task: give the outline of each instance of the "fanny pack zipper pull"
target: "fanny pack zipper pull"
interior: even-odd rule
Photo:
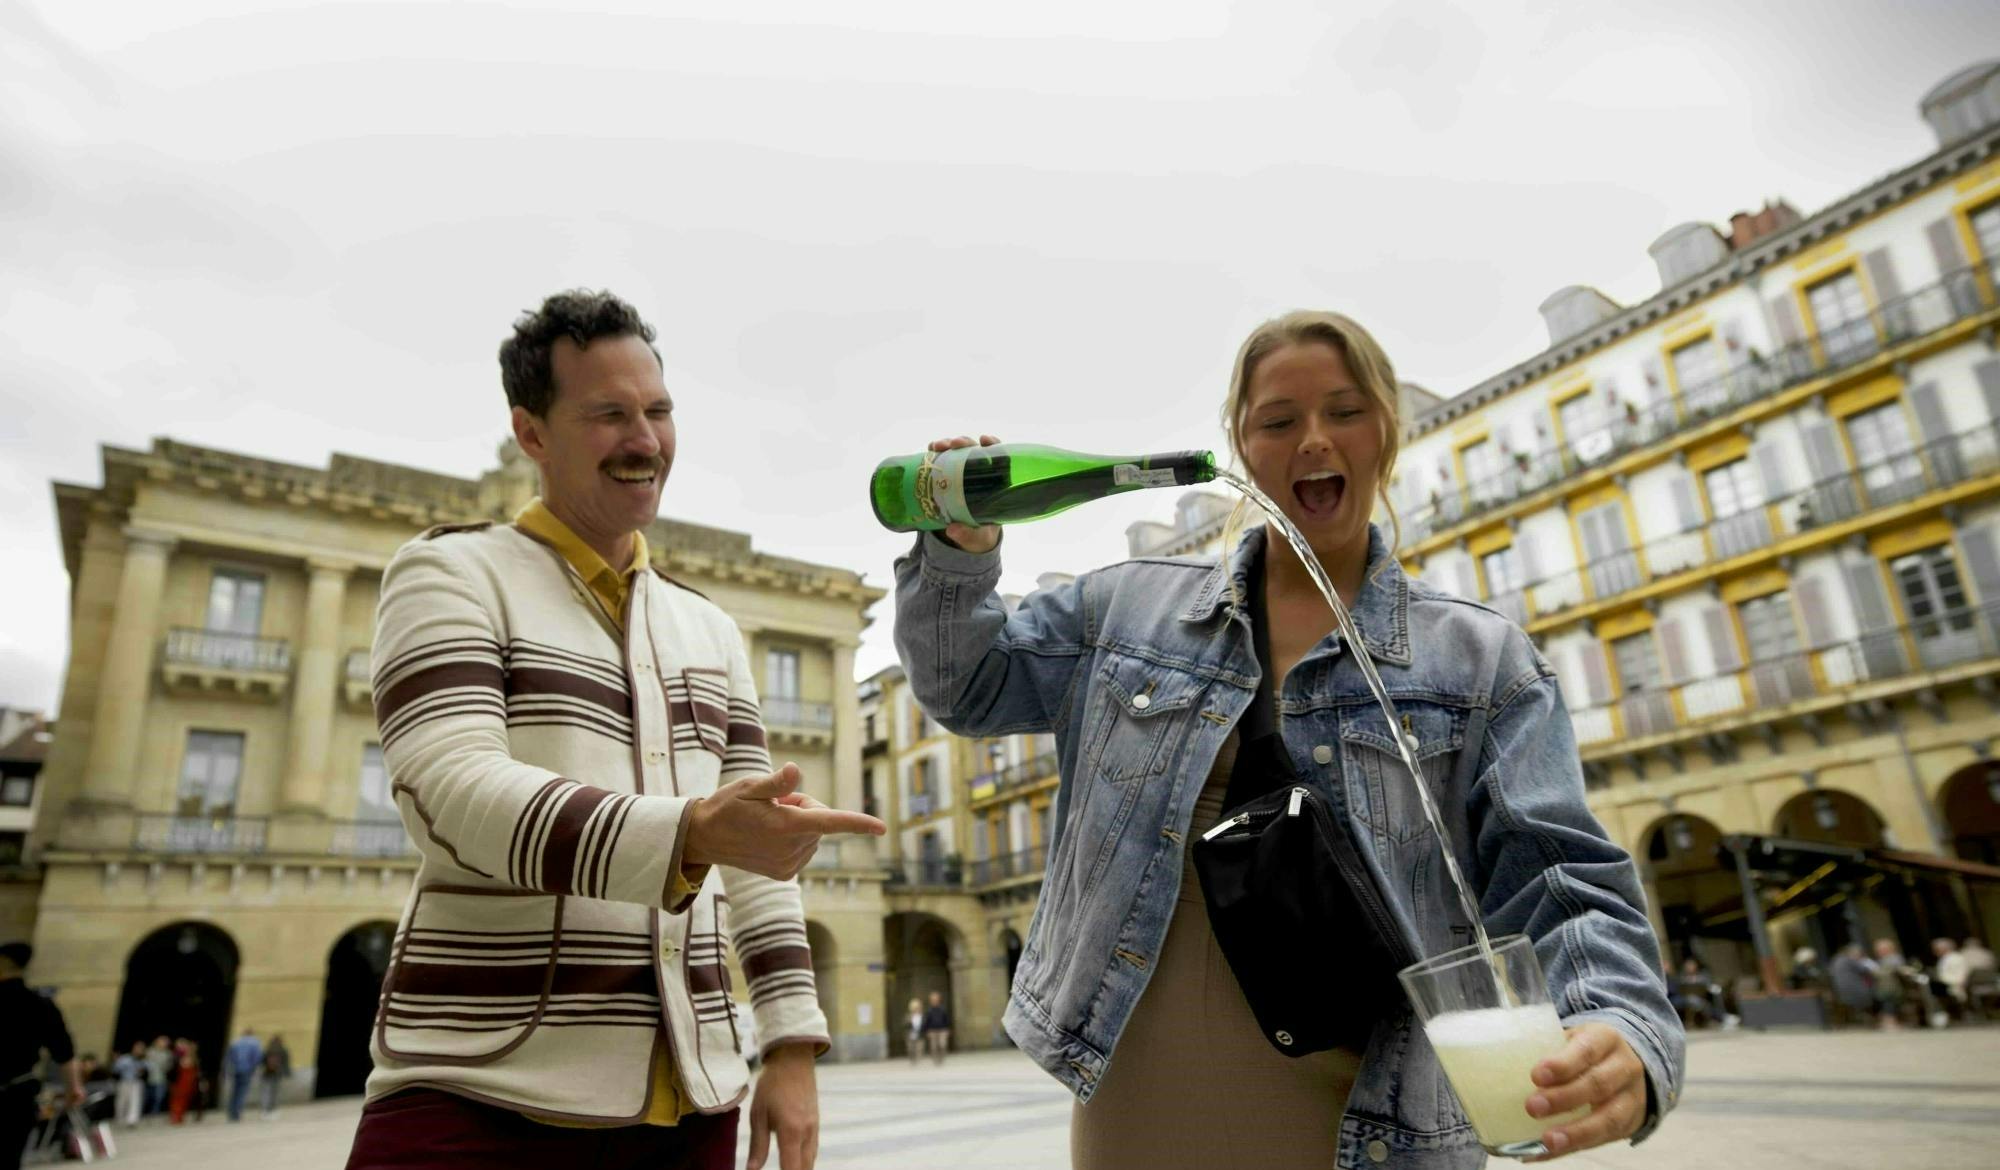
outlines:
[[[1287,812],[1287,817],[1297,817],[1300,813],[1306,791],[1304,787],[1294,787],[1291,791]]]
[[[1201,838],[1204,842],[1212,840],[1229,830],[1246,822],[1250,819],[1248,814],[1241,814],[1219,823],[1204,833]]]

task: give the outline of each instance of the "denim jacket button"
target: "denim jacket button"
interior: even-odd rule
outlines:
[[[1322,744],[1314,747],[1312,755],[1315,762],[1324,765],[1330,763],[1333,757],[1333,751],[1329,745]]]
[[[1378,1164],[1386,1162],[1388,1157],[1388,1149],[1385,1143],[1380,1139],[1370,1140],[1366,1148],[1367,1155],[1371,1161]]]
[[[1150,697],[1146,694],[1143,693],[1133,696],[1131,703],[1133,707],[1142,710],[1147,709],[1150,705]]]

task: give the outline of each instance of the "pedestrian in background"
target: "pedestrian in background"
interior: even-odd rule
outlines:
[[[227,1112],[229,1122],[240,1122],[243,1108],[253,1079],[263,1060],[263,1047],[251,1028],[246,1027],[225,1052],[225,1069],[230,1079]]]
[[[116,1093],[116,1116],[119,1123],[129,1129],[136,1126],[144,1110],[147,1093],[147,1047],[144,1041],[135,1041],[130,1051],[119,1056],[112,1067],[117,1080]]]
[[[935,1064],[942,1065],[949,1047],[952,1027],[949,1009],[945,1006],[942,993],[933,990],[929,998],[929,1005],[923,1015],[923,1033],[924,1047],[932,1057]]]
[[[263,1053],[261,1077],[262,1116],[266,1119],[272,1119],[277,1115],[280,1091],[283,1085],[289,1078],[291,1071],[289,1053],[281,1035],[275,1033]]]
[[[147,1113],[157,1114],[165,1110],[168,1091],[176,1065],[174,1052],[167,1036],[161,1034],[155,1038],[146,1055],[148,1092]]]

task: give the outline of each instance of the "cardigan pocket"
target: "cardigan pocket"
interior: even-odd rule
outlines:
[[[527,891],[436,885],[417,890],[406,923],[397,938],[376,1023],[376,1041],[382,1053],[393,1059],[416,1063],[474,1065],[495,1061],[521,1045],[540,1025],[548,1005],[560,943],[564,897]]]
[[[673,746],[678,750],[698,746],[721,760],[725,756],[728,742],[730,702],[727,673],[723,670],[707,668],[685,668],[664,677],[674,729]]]

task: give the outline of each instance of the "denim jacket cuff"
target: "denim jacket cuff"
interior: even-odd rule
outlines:
[[[952,577],[965,580],[998,575],[1000,564],[1000,542],[993,549],[983,553],[970,552],[947,542],[938,532],[924,531],[919,535],[915,551],[919,556],[927,575]]]
[[[1629,1139],[1635,1145],[1649,1138],[1678,1100],[1679,1087],[1666,1056],[1657,1045],[1651,1029],[1633,1015],[1620,1009],[1606,1007],[1573,1014],[1561,1020],[1565,1028],[1591,1022],[1603,1023],[1619,1031],[1641,1061],[1647,1080],[1646,1113],[1640,1126]]]

